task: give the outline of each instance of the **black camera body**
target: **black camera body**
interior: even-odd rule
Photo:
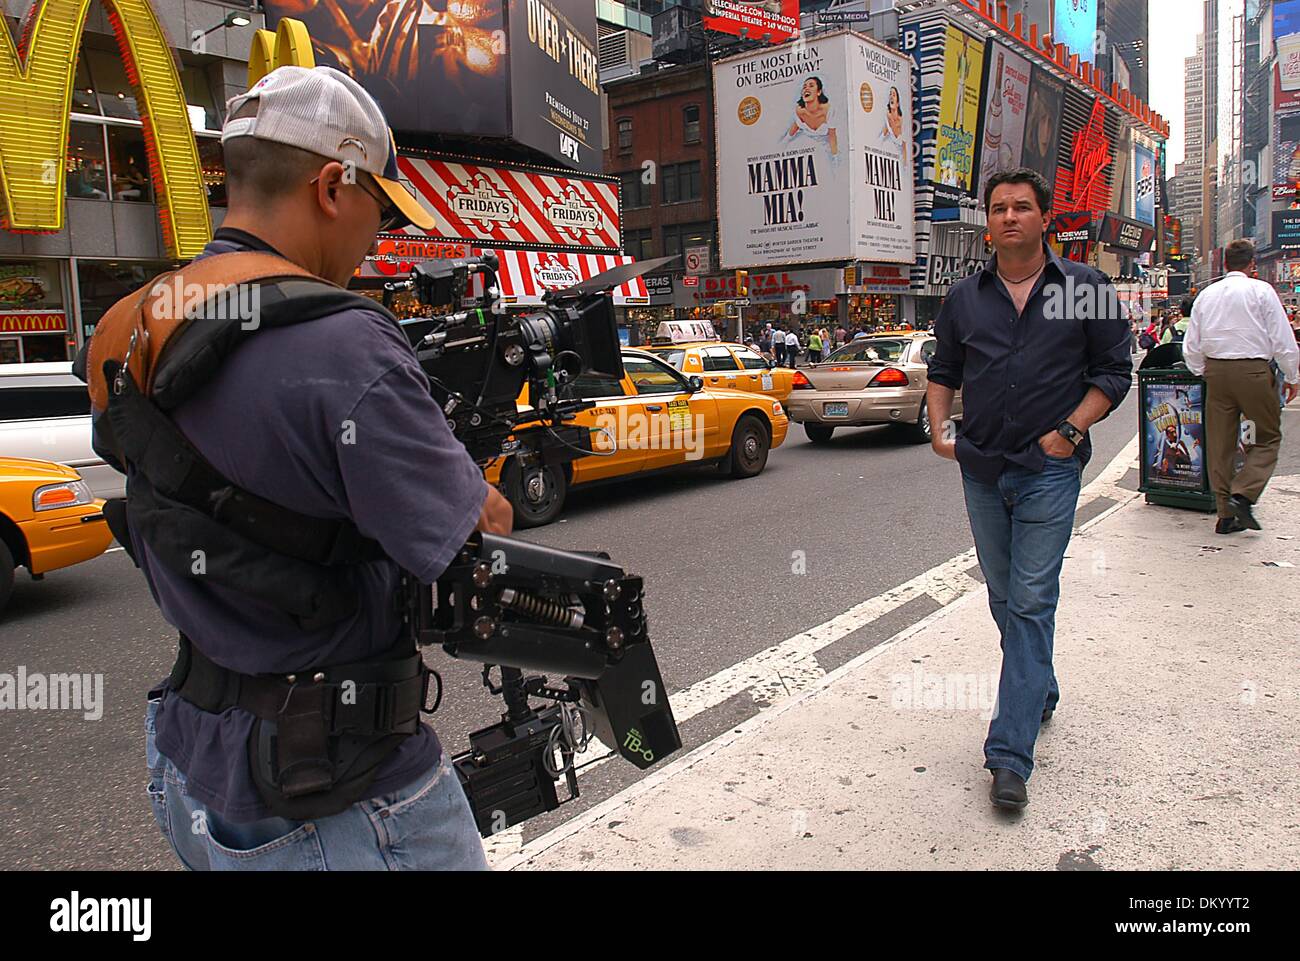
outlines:
[[[470,734],[470,749],[452,758],[481,832],[486,837],[579,796],[574,760],[592,736],[643,770],[679,749],[681,741],[649,637],[642,580],[611,562],[609,555],[558,550],[490,534],[474,534],[431,589],[407,577],[404,616],[417,644],[441,646],[449,656],[483,663],[483,684],[506,703],[500,722]],[[414,289],[423,304],[462,305],[475,275],[483,276],[484,297],[468,309],[442,316],[407,320],[402,324],[453,431],[480,465],[507,453],[533,463],[563,463],[591,452],[589,433],[570,421],[592,403],[568,397],[567,385],[589,371],[621,379],[623,370],[610,289],[673,258],[616,268],[578,286],[547,295],[543,308],[511,317],[499,309],[494,255],[468,262],[417,269],[409,280],[388,289]],[[553,702],[539,711],[530,706],[531,696]],[[531,407],[520,411],[518,401],[527,386]],[[570,794],[562,800],[556,786],[563,776]],[[546,675],[563,676],[563,686],[551,685]],[[492,667],[500,668],[499,683],[492,682]]]

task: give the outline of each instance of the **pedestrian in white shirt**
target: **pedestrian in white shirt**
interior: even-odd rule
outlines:
[[[1285,379],[1285,394],[1288,404],[1300,393],[1300,352],[1278,295],[1271,285],[1247,276],[1254,263],[1255,247],[1247,240],[1237,240],[1225,248],[1226,277],[1205,289],[1195,300],[1182,347],[1188,370],[1204,377],[1207,385],[1206,412],[1207,457],[1210,485],[1217,497],[1218,534],[1261,529],[1251,510],[1275,471],[1281,442],[1281,411],[1270,361],[1276,361]],[[1254,426],[1254,443],[1248,447],[1243,468],[1233,476],[1240,421],[1243,417]]]
[[[800,348],[798,336],[792,330],[786,333],[785,339],[787,358],[787,366],[793,368],[796,366]]]

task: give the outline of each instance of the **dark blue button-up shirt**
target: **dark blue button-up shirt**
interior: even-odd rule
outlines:
[[[1046,246],[1047,264],[1021,315],[996,272],[996,255],[982,271],[957,283],[945,300],[935,324],[937,348],[929,363],[929,379],[962,392],[962,423],[956,446],[957,461],[976,479],[994,484],[1008,463],[1041,472],[1046,458],[1037,441],[1070,417],[1093,385],[1110,399],[1113,411],[1131,387],[1130,331],[1118,308],[1118,299],[1108,279],[1096,269],[1060,258]],[[1090,439],[1085,436],[1075,451],[1085,465],[1091,455]]]

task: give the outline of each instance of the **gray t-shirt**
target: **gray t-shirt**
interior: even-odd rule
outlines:
[[[387,650],[397,642],[402,625],[393,601],[402,566],[430,584],[440,575],[474,529],[487,493],[487,484],[429,393],[428,381],[401,331],[378,311],[352,310],[296,325],[260,331],[231,355],[212,381],[172,413],[185,436],[225,477],[256,494],[314,517],[349,518],[393,559],[362,564],[351,572],[361,604],[354,616],[327,628],[304,633],[288,615],[244,595],[164,569],[136,537],[142,569],[164,617],[216,663],[242,673],[287,673],[311,666],[353,662]],[[233,822],[271,817],[250,777],[247,741],[255,717],[236,708],[217,714],[205,713],[168,690],[156,717],[158,749],[186,775],[188,794]],[[424,725],[385,760],[370,790],[371,797],[396,791],[430,770],[442,751],[434,732]],[[256,239],[221,230],[204,254],[250,248]]]

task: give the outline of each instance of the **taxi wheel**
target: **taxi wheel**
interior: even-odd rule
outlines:
[[[725,462],[726,471],[732,478],[743,478],[755,476],[763,471],[767,461],[771,442],[766,426],[755,416],[747,415],[740,418],[733,432],[730,452]]]
[[[512,458],[502,472],[504,495],[513,507],[514,525],[518,530],[550,524],[561,513],[567,494],[567,477],[562,466],[552,464],[522,468],[517,460]]]
[[[810,423],[803,424],[804,430],[810,441],[814,444],[825,444],[831,441],[835,429],[834,426],[828,426],[820,424]]]
[[[15,565],[13,556],[5,542],[0,539],[0,610],[3,609],[9,598],[14,585],[15,575]]]

